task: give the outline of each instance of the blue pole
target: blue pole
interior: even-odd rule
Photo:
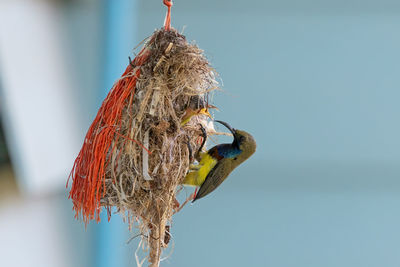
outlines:
[[[103,100],[116,80],[121,76],[128,63],[128,56],[132,55],[132,50],[138,42],[137,38],[138,34],[137,20],[138,8],[138,0],[104,0],[102,2],[104,13],[104,28],[105,44],[102,57],[103,57],[103,89],[99,94],[100,103]],[[101,222],[95,228],[95,250],[94,267],[118,267],[127,266],[128,255],[126,241],[129,237],[127,233],[128,225],[123,223],[120,216],[112,216],[111,221],[107,221],[107,214],[104,210],[101,215]]]

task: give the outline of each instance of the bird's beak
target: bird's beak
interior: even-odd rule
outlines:
[[[207,105],[207,109],[216,109],[218,112],[219,110],[216,106],[212,105]]]
[[[217,122],[223,125],[227,128],[229,129],[229,130],[233,135],[236,140],[236,133],[235,129],[231,127],[228,123],[222,121],[216,120],[214,121]]]
[[[207,108],[203,108],[199,110],[198,114],[200,114],[205,115],[211,119],[212,119],[212,117]]]

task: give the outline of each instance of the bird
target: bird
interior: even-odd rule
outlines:
[[[213,108],[215,109],[216,107],[212,105],[209,105],[205,98],[207,97],[203,95],[196,95],[191,97],[188,104],[185,109],[185,112],[182,118],[181,122],[181,126],[183,126],[188,123],[193,116],[198,115],[205,115],[210,118],[212,119],[212,117],[208,110],[209,108]]]
[[[182,184],[192,186],[200,187],[197,193],[193,198],[193,202],[207,195],[216,189],[229,175],[234,169],[249,158],[256,150],[256,142],[252,135],[245,131],[232,128],[228,123],[216,120],[215,121],[225,126],[232,134],[234,139],[232,143],[219,144],[213,147],[206,152],[200,152],[205,142],[206,136],[205,130],[202,126],[203,136],[203,142],[197,153],[196,158],[199,163],[190,165],[189,170],[184,179]],[[190,144],[189,146],[189,154],[191,154]]]

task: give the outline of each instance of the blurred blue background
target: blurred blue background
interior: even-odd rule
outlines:
[[[202,48],[223,80],[223,91],[215,94],[214,102],[220,109],[214,117],[228,122],[234,127],[247,130],[255,136],[258,146],[256,154],[242,166],[214,193],[193,205],[189,205],[172,219],[173,253],[161,266],[273,266],[277,267],[362,266],[400,266],[400,123],[400,74],[400,2],[387,0],[308,1],[188,1],[176,0],[172,9],[172,25]],[[104,218],[100,224],[91,223],[85,231],[82,223],[75,221],[65,187],[66,178],[86,132],[103,98],[124,70],[135,46],[162,25],[166,9],[160,1],[129,0],[111,1],[80,0],[70,1],[18,1],[3,1],[0,6],[0,112],[4,134],[0,173],[0,245],[0,266],[136,266],[134,255],[139,239],[125,244],[132,234],[118,216],[113,216],[110,223]],[[40,117],[29,129],[22,128],[32,121],[29,116]],[[55,137],[56,145],[46,146],[46,141]],[[45,172],[56,163],[61,163],[53,172]],[[27,156],[33,152],[43,162]],[[28,107],[33,102],[42,109]],[[49,91],[41,91],[47,84]],[[58,113],[64,119],[54,118]],[[62,161],[58,155],[67,155]]]

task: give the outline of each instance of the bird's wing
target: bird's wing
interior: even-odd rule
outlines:
[[[228,160],[230,159],[221,159],[208,174],[204,182],[201,186],[194,200],[192,201],[194,201],[203,197],[210,193],[218,187],[226,178],[230,173],[232,170],[230,167],[230,163]]]

